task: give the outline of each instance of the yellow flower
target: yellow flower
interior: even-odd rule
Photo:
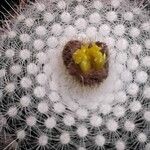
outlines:
[[[89,44],[83,44],[80,49],[77,49],[73,54],[73,59],[75,63],[79,65],[81,70],[82,70],[82,72],[86,73],[90,71],[92,69],[98,70],[102,68],[104,65],[106,61],[106,56],[105,52],[104,55],[101,51],[102,48],[96,45],[96,43],[92,43],[89,47]]]

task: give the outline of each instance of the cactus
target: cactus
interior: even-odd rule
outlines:
[[[6,21],[5,33],[1,34],[0,51],[0,132],[5,137],[3,140],[4,149],[15,145],[15,149],[20,150],[82,150],[150,150],[150,74],[150,35],[149,6],[149,1],[108,0],[104,1],[96,0],[37,0],[39,1],[28,5],[16,16],[10,22]],[[99,41],[106,43],[109,49],[109,74],[107,78],[100,86],[88,87],[82,86],[75,81],[67,72],[63,63],[62,56],[62,51],[65,44],[69,41],[76,39],[80,40],[84,42]]]

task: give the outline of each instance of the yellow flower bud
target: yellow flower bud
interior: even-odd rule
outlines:
[[[96,43],[92,43],[92,45],[91,43],[89,47],[89,44],[83,44],[80,49],[77,49],[73,54],[73,59],[75,63],[79,65],[81,70],[85,73],[87,73],[92,69],[98,70],[102,68],[104,65],[106,61],[106,54],[103,54],[101,51],[102,48],[96,45]]]

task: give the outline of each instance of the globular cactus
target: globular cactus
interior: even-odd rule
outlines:
[[[6,23],[5,33],[1,34],[0,51],[0,133],[5,138],[0,138],[4,145],[4,149],[10,147],[14,147],[19,150],[96,150],[150,150],[150,39],[149,0],[142,1],[116,0],[39,0],[36,2],[28,5],[11,21],[10,25]],[[100,41],[106,43],[109,49],[109,73],[107,79],[99,85],[91,87],[81,85],[69,75],[63,63],[62,56],[62,51],[65,45],[68,41],[77,39],[83,41]]]

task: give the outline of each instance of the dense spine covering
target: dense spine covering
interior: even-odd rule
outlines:
[[[96,150],[100,149],[107,150],[128,150],[150,150],[150,51],[150,32],[149,11],[144,9],[149,3],[149,1],[143,1],[138,3],[137,1],[110,0],[106,1],[95,0],[91,1],[85,0],[61,0],[57,1],[51,0],[38,0],[38,2],[28,6],[12,21],[10,27],[7,23],[7,32],[1,36],[0,49],[0,134],[0,141],[3,141],[2,148],[15,147],[19,150],[29,149],[70,150]],[[110,50],[109,67],[109,73],[108,77],[101,86],[93,87],[95,88],[82,87],[71,78],[65,69],[62,59],[62,51],[65,44],[69,41],[75,39],[86,41],[98,41],[105,42],[108,46]]]

